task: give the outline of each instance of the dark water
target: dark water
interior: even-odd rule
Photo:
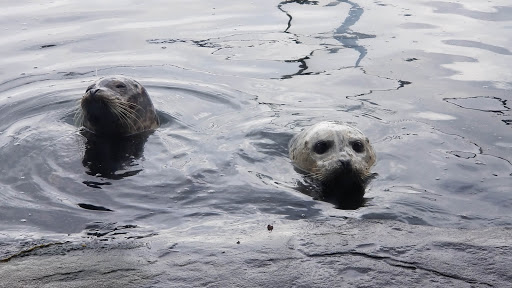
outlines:
[[[263,224],[282,219],[341,217],[394,219],[413,224],[463,228],[512,225],[512,208],[511,51],[512,7],[507,1],[457,3],[412,1],[408,3],[361,1],[241,1],[118,1],[57,1],[49,3],[6,1],[0,13],[1,34],[0,85],[0,227],[6,237],[101,230],[105,227],[150,227],[154,230],[182,225],[193,227],[206,222],[205,234],[227,219],[261,219]],[[368,189],[366,206],[354,211],[336,210],[331,204],[315,201],[293,189],[302,176],[295,172],[287,156],[287,143],[293,134],[321,120],[341,120],[361,128],[374,144],[378,159],[374,171],[379,174]],[[100,77],[117,74],[131,76],[145,85],[164,124],[149,136],[138,156],[127,160],[114,178],[95,174],[82,164],[87,151],[86,141],[72,121],[79,101],[87,86]]]

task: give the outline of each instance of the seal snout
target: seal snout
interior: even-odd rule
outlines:
[[[90,96],[91,97],[92,97],[96,96],[97,92],[101,89],[99,88],[96,88],[88,90],[88,92]]]
[[[350,159],[339,159],[338,162],[338,166],[340,170],[347,171],[352,169],[352,161],[351,163]]]
[[[105,102],[104,96],[101,95],[101,93],[97,93],[102,89],[96,88],[95,89],[91,89],[86,92],[81,101],[81,105],[85,112],[86,110],[88,114],[96,112],[100,112],[97,110],[101,110],[105,109],[108,103]]]

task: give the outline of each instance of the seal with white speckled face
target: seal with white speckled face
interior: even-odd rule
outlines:
[[[289,156],[296,168],[314,182],[319,184],[320,192],[316,196],[324,200],[335,203],[340,209],[354,209],[362,206],[366,186],[374,176],[370,171],[376,160],[375,152],[368,139],[360,130],[346,124],[335,122],[320,122],[304,130],[292,138],[289,144]]]
[[[80,106],[79,121],[86,128],[97,135],[108,136],[126,136],[131,135],[145,131],[156,129],[159,125],[159,120],[151,100],[146,90],[141,84],[134,80],[124,76],[112,76],[102,78],[98,80],[93,84],[88,87],[81,100]]]

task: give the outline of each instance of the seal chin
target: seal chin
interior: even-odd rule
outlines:
[[[335,204],[337,208],[347,210],[354,210],[360,207],[364,204],[365,185],[360,182],[350,178],[340,178],[320,183],[322,186],[323,196],[325,201]]]
[[[350,160],[338,160],[336,165],[330,167],[329,171],[325,171],[322,173],[326,176],[317,183],[321,188],[323,200],[333,203],[340,209],[356,209],[360,207],[364,204],[364,199],[365,189],[371,178],[364,173],[355,169]]]

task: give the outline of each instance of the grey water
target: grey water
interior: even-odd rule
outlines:
[[[10,239],[58,233],[69,234],[87,231],[111,231],[120,227],[146,227],[151,231],[178,226],[192,227],[206,222],[222,224],[224,219],[260,219],[265,225],[277,219],[327,219],[331,217],[390,219],[418,225],[461,228],[512,225],[512,120],[510,109],[512,94],[511,53],[512,6],[506,1],[466,1],[462,4],[444,1],[316,1],[76,1],[26,2],[3,0],[0,17],[0,235]],[[303,128],[325,119],[347,122],[364,131],[377,151],[376,177],[367,189],[365,206],[353,211],[342,210],[298,192],[295,186],[303,177],[295,172],[286,154],[289,139]],[[132,77],[147,87],[163,125],[147,137],[137,156],[130,157],[112,178],[93,172],[83,163],[87,153],[86,142],[73,118],[85,88],[101,76],[119,74]]]

